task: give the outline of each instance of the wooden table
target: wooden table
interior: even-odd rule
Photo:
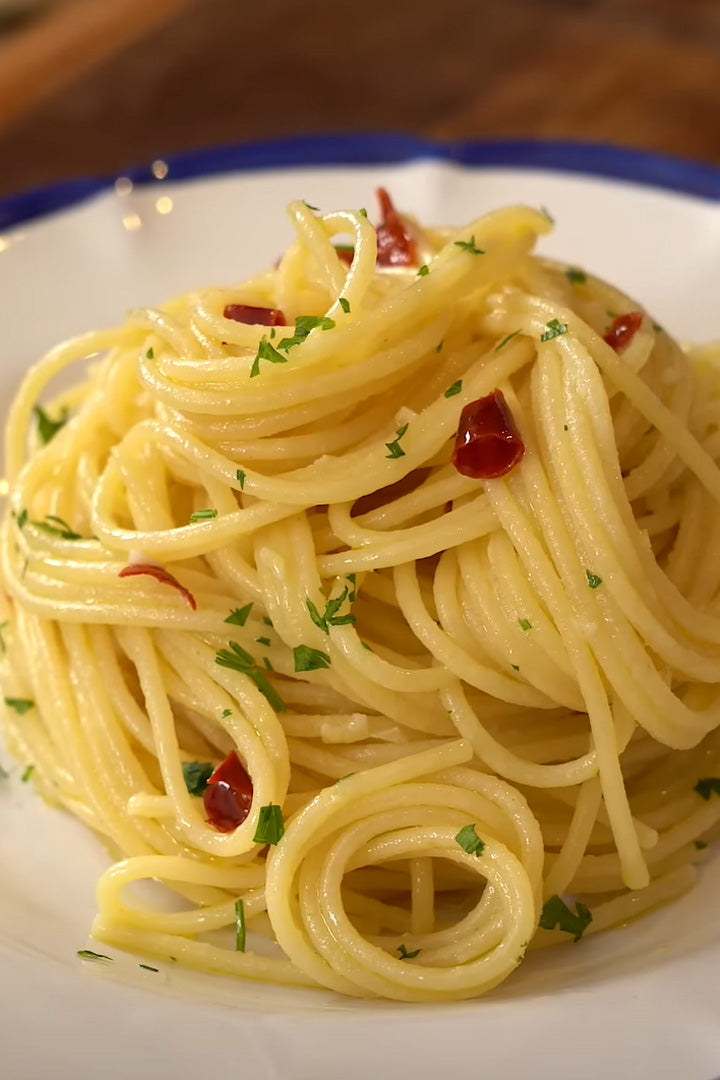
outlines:
[[[713,0],[431,0],[142,0],[102,0],[102,4],[124,3],[135,21],[129,30],[118,23],[100,47],[94,42],[64,51],[55,64],[44,59],[33,68],[26,56],[11,72],[7,59],[23,35],[18,31],[0,56],[0,195],[73,176],[115,173],[130,165],[191,148],[311,132],[403,131],[444,140],[510,136],[535,136],[607,141],[695,158],[720,165],[720,2]],[[139,11],[162,9],[162,17],[146,18]],[[58,38],[45,33],[46,50]]]

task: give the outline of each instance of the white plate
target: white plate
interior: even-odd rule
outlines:
[[[21,768],[2,757],[12,776],[0,784],[0,1071],[7,1080],[169,1078],[193,1080],[215,1072],[255,1080],[349,1080],[483,1076],[508,1080],[605,1080],[614,1074],[638,1080],[709,1080],[720,1075],[720,859],[709,860],[694,893],[626,928],[529,958],[513,978],[490,996],[471,1003],[424,1007],[347,1001],[327,995],[262,987],[174,970],[144,971],[136,959],[119,953],[113,965],[82,964],[77,958],[94,911],[94,882],[107,861],[103,849],[77,822],[42,805],[20,781]],[[162,181],[141,170],[132,191],[75,184],[0,204],[0,221],[16,223],[0,236],[0,321],[3,359],[0,382],[5,403],[29,361],[60,338],[91,327],[117,323],[130,305],[155,302],[198,284],[235,281],[272,262],[290,236],[283,206],[297,196],[321,207],[372,206],[375,186],[387,185],[399,206],[430,222],[462,222],[487,209],[515,201],[547,206],[558,226],[542,249],[604,275],[644,303],[670,332],[696,341],[720,336],[720,173],[621,151],[541,144],[509,144],[454,150],[466,163],[450,163],[438,149],[408,140],[341,140],[249,148],[179,161]],[[67,209],[56,208],[88,192],[91,197]],[[56,212],[37,221],[17,220],[50,209]],[[658,181],[697,193],[663,190]]]

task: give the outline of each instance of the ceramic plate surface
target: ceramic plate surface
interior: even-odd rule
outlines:
[[[708,858],[695,892],[633,924],[578,944],[531,956],[513,978],[485,999],[442,1007],[350,1001],[330,996],[247,984],[161,967],[157,974],[138,968],[138,958],[115,952],[113,965],[81,964],[75,951],[88,946],[96,878],[108,862],[103,847],[74,820],[43,805],[20,779],[22,769],[0,749],[0,761],[11,775],[0,784],[0,1071],[7,1080],[127,1080],[134,1077],[192,1080],[215,1073],[252,1080],[432,1080],[436,1077],[553,1080],[712,1080],[720,1075],[720,858]],[[557,227],[540,249],[607,278],[644,304],[667,330],[685,341],[720,338],[720,174],[706,167],[601,147],[539,143],[499,143],[443,148],[400,137],[343,138],[265,144],[195,155],[132,172],[120,182],[83,181],[20,196],[0,204],[0,398],[5,408],[27,365],[48,347],[71,334],[119,322],[130,306],[156,303],[197,285],[235,282],[272,263],[291,237],[284,206],[298,196],[321,208],[373,206],[376,186],[388,186],[397,205],[427,222],[460,224],[494,207],[518,201],[549,208]]]

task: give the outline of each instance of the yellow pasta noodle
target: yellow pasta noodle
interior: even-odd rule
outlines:
[[[299,201],[288,208],[296,239],[274,268],[239,286],[198,289],[155,310],[132,310],[123,327],[61,343],[28,373],[9,413],[5,455],[10,494],[2,531],[4,732],[43,797],[75,815],[105,840],[114,861],[99,881],[94,937],[111,946],[225,975],[414,1002],[476,997],[512,975],[529,949],[571,941],[626,921],[690,888],[720,816],[720,346],[683,350],[636,302],[581,270],[542,259],[534,247],[551,226],[545,214],[523,207],[501,208],[460,229],[426,228],[385,203],[386,220],[377,229],[363,211],[322,213]],[[475,466],[458,471],[467,407],[499,391],[505,400],[523,455],[511,468],[483,472],[483,443],[467,435]],[[52,379],[78,365],[73,389],[52,396]]]

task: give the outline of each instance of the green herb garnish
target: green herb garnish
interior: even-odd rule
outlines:
[[[700,779],[695,786],[694,790],[700,797],[706,801],[710,799],[712,794],[720,795],[720,778],[716,777],[711,777]]]
[[[241,490],[244,490],[245,479],[246,473],[242,470],[238,469],[236,472],[236,478],[240,486]]]
[[[252,841],[259,844],[277,844],[284,834],[284,825],[281,806],[271,804],[260,808],[257,829]]]
[[[73,531],[69,525],[62,519],[54,515],[47,515],[43,521],[32,521],[31,523],[34,527],[51,535],[54,535],[67,540],[77,540],[82,539],[81,535]]]
[[[286,706],[253,657],[236,642],[229,642],[229,648],[218,650],[214,661],[219,665],[237,671],[246,675],[251,679],[276,712],[286,711]]]
[[[326,316],[300,316],[295,319],[294,335],[289,338],[284,338],[279,341],[278,348],[287,351],[291,348],[302,343],[313,329],[330,330],[334,328],[336,324],[333,320]]]
[[[553,319],[546,323],[546,330],[541,334],[540,339],[541,342],[545,342],[567,333],[567,325],[560,323],[558,319]]]
[[[150,360],[154,359],[154,349],[150,346],[146,351],[146,358]]]
[[[328,654],[305,645],[301,644],[293,649],[294,663],[294,668],[295,672],[302,672],[321,669],[330,667],[331,662]]]
[[[287,357],[280,354],[270,343],[266,337],[262,337],[250,371],[250,378],[258,376],[260,372],[260,360],[267,360],[271,363],[276,364],[282,364],[287,363]]]
[[[139,963],[138,965],[141,969],[149,971],[154,973],[158,973],[159,969],[144,963]]]
[[[474,235],[472,235],[469,241],[455,241],[453,246],[457,246],[462,250],[474,255],[481,255],[485,253],[484,250],[477,248]]]
[[[237,899],[234,904],[235,918],[235,950],[239,952],[245,952],[246,944],[246,932],[244,908],[244,903],[242,899]]]
[[[344,297],[339,297],[338,302],[341,308],[345,314],[350,313],[350,304],[348,300]]]
[[[262,636],[255,639],[257,643],[267,647],[271,647],[271,641],[268,637]]]
[[[35,770],[35,764],[28,764],[25,768],[21,776],[21,782],[26,783],[30,780]]]
[[[586,576],[588,585],[591,589],[595,589],[602,583],[602,579],[597,575],[586,569]]]
[[[462,379],[459,379],[449,387],[445,391],[443,396],[446,398],[452,397],[460,393],[462,389]]]
[[[89,949],[77,950],[77,956],[82,959],[98,962],[105,962],[109,963],[113,962],[114,959],[104,954],[100,954]]]
[[[209,520],[216,518],[218,514],[217,509],[204,509],[192,513],[190,517],[190,522],[192,523],[200,521]]]
[[[35,706],[35,700],[11,697],[4,697],[4,704],[18,714],[22,716]]]
[[[408,952],[404,944],[402,944],[396,948],[399,954],[399,959],[412,959],[418,956],[422,949],[419,948],[411,952]]]
[[[585,272],[577,268],[570,267],[565,270],[565,275],[568,281],[572,284],[585,284],[587,281],[587,276]]]
[[[475,825],[471,824],[462,828],[455,837],[455,840],[462,849],[467,853],[479,857],[483,852],[485,845],[477,834]]]
[[[182,762],[182,768],[183,776],[188,793],[193,796],[201,796],[205,790],[208,784],[208,780],[214,771],[214,766],[209,762],[202,763],[196,761],[192,762]]]
[[[524,618],[519,618],[518,622],[522,630],[526,632],[533,627],[530,621]]]
[[[355,598],[355,593],[349,594],[348,586],[345,586],[341,594],[328,602],[322,615],[312,600],[306,598],[306,607],[314,624],[327,634],[330,626],[345,625],[353,625],[356,618],[350,613],[341,616],[337,613],[347,597],[351,603]],[[354,575],[351,584],[354,584]]]
[[[421,277],[427,276],[430,273],[428,265],[424,264],[426,265],[421,266],[417,272],[416,276]]]
[[[223,622],[234,625],[244,626],[251,611],[253,606],[253,602],[250,602],[242,608],[232,610],[230,614]]]
[[[394,459],[405,456],[405,451],[400,447],[399,442],[406,432],[409,425],[406,423],[396,431],[396,439],[390,443],[385,444],[387,449],[391,452],[386,455],[386,458]]]
[[[509,334],[496,345],[493,352],[498,352],[511,340],[521,333],[521,329],[518,329],[513,332]]]
[[[546,930],[551,930],[555,929],[572,934],[575,942],[579,941],[592,919],[591,913],[585,905],[579,902],[576,903],[576,913],[573,913],[558,894],[549,898],[543,906],[539,927]]]
[[[59,430],[66,424],[68,419],[67,410],[63,410],[55,421],[44,410],[40,405],[34,405],[33,411],[37,420],[37,432],[41,443],[45,445],[50,442]]]

